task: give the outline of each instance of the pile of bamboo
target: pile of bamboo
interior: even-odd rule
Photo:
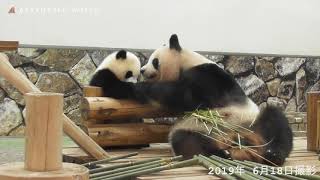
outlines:
[[[275,167],[248,161],[231,160],[218,157],[213,155],[213,156],[208,157],[201,155],[197,155],[193,158],[188,160],[183,160],[182,156],[177,156],[169,158],[154,158],[138,161],[106,166],[98,168],[92,169],[89,171],[91,180],[113,180],[126,179],[172,169],[187,167],[196,165],[205,167],[208,171],[209,175],[217,176],[223,179],[232,180],[242,179],[243,180],[254,180],[258,179],[267,180],[279,180],[286,179],[299,180],[310,179],[319,180],[320,176],[313,175],[302,174],[293,169],[290,174],[285,174],[285,167]],[[115,160],[137,155],[137,153],[131,153],[131,154],[105,159],[107,160],[91,162],[91,164],[97,164],[109,162]],[[90,165],[88,162],[86,166]]]

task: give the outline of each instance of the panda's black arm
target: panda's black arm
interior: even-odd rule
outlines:
[[[104,96],[116,98],[121,99],[132,99],[133,97],[133,87],[132,83],[124,82],[119,80],[111,71],[107,69],[103,69],[95,73],[90,82],[89,85],[94,86],[102,87],[104,95]]]
[[[173,81],[169,82],[142,82],[134,84],[134,99],[142,103],[146,103],[151,101],[155,101],[161,104],[163,107],[168,108],[172,111],[181,112],[186,111],[193,110],[199,107],[203,101],[203,100],[196,96],[195,97],[194,89],[188,86],[185,82],[179,81]]]

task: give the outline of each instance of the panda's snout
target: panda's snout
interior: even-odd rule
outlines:
[[[145,70],[146,69],[141,69],[140,72],[142,74],[144,74]]]

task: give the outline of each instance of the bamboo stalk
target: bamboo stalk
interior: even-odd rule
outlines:
[[[137,171],[130,173],[122,175],[109,178],[105,179],[108,180],[115,180],[127,178],[142,175],[158,172],[165,170],[173,169],[177,168],[181,168],[183,167],[195,165],[199,163],[197,157],[195,157],[195,158],[179,162],[172,164],[170,162],[170,164],[158,167],[150,168],[151,169],[146,169],[141,171]]]
[[[149,167],[154,165],[157,164],[162,163],[164,162],[154,161],[156,162],[151,162],[137,165],[133,166],[126,167],[112,170],[110,171],[97,173],[90,175],[90,178],[94,178],[109,176],[113,174],[124,172],[125,172],[129,171],[133,169],[137,169],[145,167]]]
[[[238,163],[231,160],[227,160],[227,159],[225,160],[232,164],[237,165],[241,165],[247,170],[251,172],[253,172],[254,168],[250,167],[250,166]],[[282,178],[277,177],[273,175],[265,174],[260,175],[270,179],[275,180],[282,180]]]
[[[254,168],[254,167],[259,166],[266,166],[267,168],[267,172],[270,173],[271,171],[271,166],[261,164],[249,161],[242,161],[234,160],[237,162],[241,164],[246,164]],[[292,175],[282,174],[277,174],[276,176],[282,177],[287,179],[296,180],[305,180],[302,178],[296,177]],[[282,167],[277,167],[280,168]]]
[[[237,178],[246,180],[250,179],[248,180],[253,180],[257,179],[257,176],[251,175],[254,174],[247,171],[243,171],[245,172],[242,174],[240,174],[234,173],[234,176],[239,177]],[[209,161],[213,162],[213,161],[223,164],[224,168],[230,168],[228,167],[236,168],[232,165],[231,165],[224,161],[224,159],[216,156],[210,156],[214,158],[208,158]],[[258,177],[258,179],[261,179],[261,177]]]
[[[201,155],[198,156],[199,160],[199,164],[200,162],[204,167],[208,169],[211,168],[220,168],[206,159]],[[220,173],[222,174],[214,174],[217,176],[223,178],[221,179],[232,180],[237,180],[236,178],[228,174],[224,174]]]
[[[105,176],[99,177],[94,178],[90,177],[91,180],[99,180],[106,179],[114,177],[122,176],[128,174],[138,172],[145,170],[147,170],[151,168],[154,168],[166,165],[168,163],[161,162],[163,163],[157,163],[147,166],[143,166],[139,168],[132,169],[127,171],[122,171],[117,173],[111,174]]]
[[[175,157],[163,159],[156,161],[149,162],[132,166],[116,169],[109,171],[97,173],[90,175],[90,178],[94,178],[104,176],[110,176],[108,175],[118,173],[122,172],[126,172],[129,171],[133,169],[137,169],[139,168],[153,166],[155,164],[163,163],[167,164],[174,161],[179,160],[180,160],[184,157],[181,156],[177,156]]]
[[[302,178],[304,178],[310,180],[320,180],[320,176],[316,175],[296,175]]]
[[[85,166],[90,166],[98,164],[101,164],[112,161],[125,158],[138,155],[138,153],[136,152],[132,153],[131,153],[124,155],[117,156],[113,157],[104,159],[96,161],[89,162],[81,165]]]
[[[112,165],[107,167],[103,167],[90,170],[89,171],[90,174],[94,174],[99,172],[111,170],[124,167],[133,166],[135,165],[142,164],[155,161],[160,160],[162,159],[160,158],[151,158],[153,159],[149,159],[135,162],[131,162],[120,164]]]

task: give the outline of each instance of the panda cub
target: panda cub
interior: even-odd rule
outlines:
[[[140,74],[140,70],[141,66],[140,61],[137,56],[130,52],[123,50],[109,54],[97,68],[89,84],[89,85],[94,86],[102,87],[104,96],[118,98],[128,98],[124,91],[117,93],[109,89],[113,88],[117,89],[121,91],[121,86],[119,82],[129,82],[136,83]]]

